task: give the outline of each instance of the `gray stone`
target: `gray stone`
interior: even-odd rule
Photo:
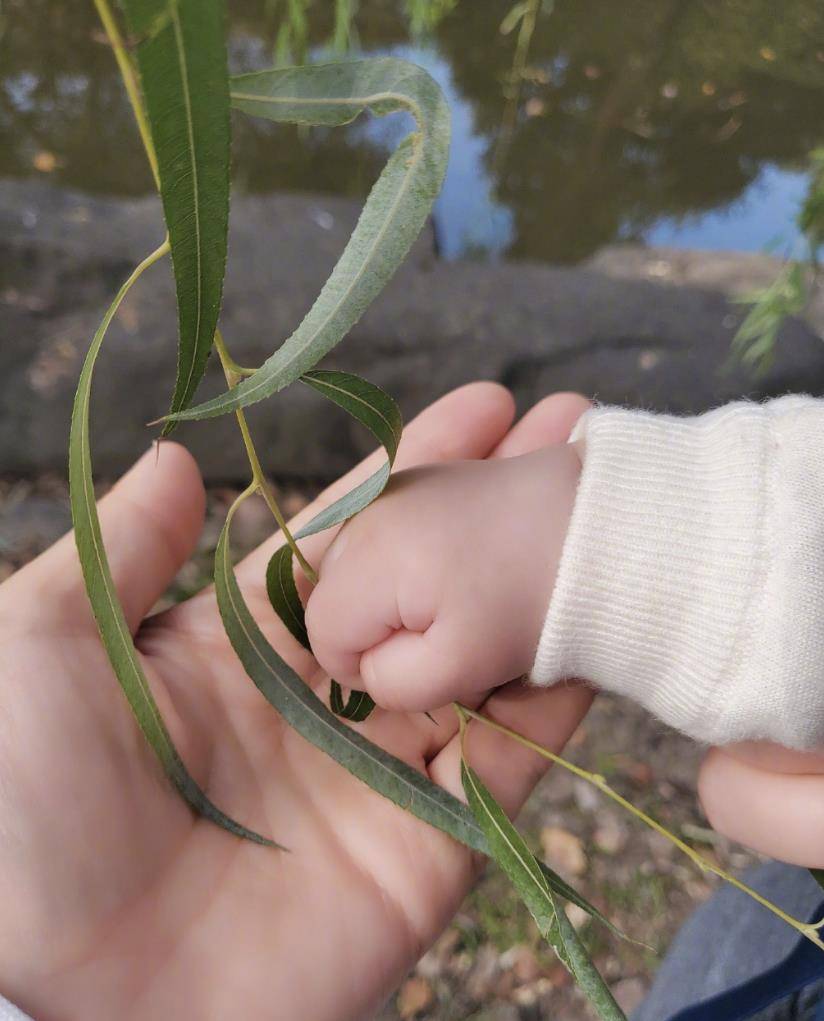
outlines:
[[[523,263],[443,263],[435,259],[432,232],[427,230],[402,269],[326,364],[359,373],[389,390],[408,416],[451,388],[473,379],[495,379],[513,388],[522,411],[551,390],[575,389],[599,398],[677,412],[693,412],[739,396],[760,397],[797,389],[820,394],[824,388],[824,299],[817,295],[807,320],[791,319],[783,330],[774,367],[761,379],[739,368],[722,372],[741,312],[729,296],[772,278],[778,264],[766,257],[621,248],[607,250],[587,265],[570,269]],[[129,270],[163,235],[156,201],[96,199],[40,184],[4,181],[0,191],[0,469],[19,476],[64,469],[71,400],[81,360],[105,306]],[[357,202],[317,196],[237,196],[233,199],[229,265],[222,324],[238,362],[259,365],[294,329],[318,292],[358,215]],[[100,476],[115,476],[148,445],[154,433],[143,424],[163,414],[174,382],[176,321],[170,269],[165,264],[152,269],[123,304],[99,361],[93,396],[93,455]],[[371,437],[339,411],[299,384],[251,410],[250,418],[267,470],[278,477],[331,478],[372,446]],[[234,481],[244,477],[244,459],[231,419],[182,426],[178,437],[193,449],[209,481]],[[199,398],[224,388],[218,364],[213,359]]]
[[[67,500],[34,494],[6,501],[0,505],[0,555],[30,556],[51,544],[71,528],[71,516]]]

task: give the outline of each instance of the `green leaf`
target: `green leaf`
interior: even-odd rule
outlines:
[[[528,9],[529,4],[524,0],[520,2],[515,3],[502,20],[499,27],[499,32],[503,35],[508,35],[519,25]]]
[[[347,520],[374,501],[383,491],[390,477],[391,465],[387,462],[371,476],[348,493],[323,510],[297,532],[295,537],[299,539],[317,533]]]
[[[397,404],[392,397],[380,388],[364,379],[348,372],[325,370],[316,370],[305,373],[300,380],[313,388],[341,407],[368,428],[386,450],[390,463],[394,462],[403,429],[402,417]]]
[[[305,612],[294,581],[293,554],[291,547],[285,545],[276,550],[267,565],[266,584],[270,602],[281,620],[296,640],[307,650],[311,650],[305,623]],[[367,693],[362,691],[351,691],[348,701],[344,702],[340,683],[331,680],[330,705],[335,715],[360,723],[367,718],[376,704]]]
[[[296,640],[307,650],[311,650],[305,623],[305,612],[294,581],[293,552],[290,546],[284,545],[275,551],[268,564],[266,578],[267,591],[271,603],[281,620]],[[348,701],[344,702],[341,686],[336,681],[331,680],[330,706],[335,715],[360,723],[367,718],[376,704],[367,693],[362,691],[351,691]]]
[[[305,623],[304,607],[300,599],[294,579],[293,554],[291,546],[285,545],[276,550],[269,561],[266,574],[266,586],[270,602],[281,620],[293,636],[306,650],[311,651]]]
[[[357,777],[394,802],[472,846],[480,840],[480,832],[466,808],[444,790],[436,786],[407,764],[374,745],[335,716],[268,643],[248,608],[239,589],[229,553],[228,535],[237,502],[230,510],[216,550],[215,559],[215,587],[218,604],[225,630],[238,657],[256,686],[292,727],[308,741],[325,751]]]
[[[824,869],[812,868],[808,870],[812,876],[821,888],[824,889]]]
[[[417,817],[438,828],[475,851],[490,854],[486,838],[468,807],[405,762],[387,752],[341,721],[285,662],[266,640],[250,611],[238,586],[229,551],[229,533],[239,500],[230,509],[215,552],[215,591],[225,631],[246,672],[267,700],[297,732],[374,790]],[[622,935],[608,919],[551,869],[541,863],[541,869],[552,889],[566,899],[578,905],[618,935]]]
[[[170,242],[177,294],[179,335],[177,379],[171,405],[172,413],[188,407],[206,368],[220,309],[227,251],[230,141],[228,76],[222,0],[122,0],[131,33],[138,39],[137,58],[148,119],[159,168],[161,196]]]
[[[443,180],[449,145],[449,111],[441,90],[424,70],[396,58],[378,58],[362,61],[269,71],[232,78],[231,99],[235,108],[276,121],[329,126],[346,125],[367,109],[380,116],[400,110],[412,113],[418,129],[402,141],[374,185],[347,246],[308,314],[292,334],[255,373],[213,400],[169,416],[172,421],[213,417],[252,404],[284,388],[307,372],[344,337],[395,272],[423,226]]]
[[[187,802],[195,811],[235,834],[268,846],[278,846],[271,841],[241,826],[215,807],[188,773],[174,746],[152,695],[117,595],[103,544],[93,487],[89,429],[89,406],[94,366],[108,327],[123,299],[134,283],[146,269],[168,252],[167,241],[139,265],[120,289],[96,332],[81,371],[72,414],[69,457],[70,497],[76,544],[86,588],[101,639],[117,678],[141,729],[169,777]]]
[[[469,805],[487,840],[490,854],[512,882],[534,919],[542,935],[551,945],[561,961],[567,967],[604,1021],[626,1021],[625,1017],[591,960],[578,935],[552,890],[545,873],[517,830],[475,772],[462,756],[461,765],[461,779]]]
[[[375,702],[365,691],[352,690],[345,704],[343,700],[342,688],[337,681],[331,680],[330,706],[335,715],[353,722],[361,722],[368,718],[375,707]]]
[[[380,469],[350,492],[323,510],[297,533],[297,538],[304,538],[351,518],[379,496],[387,484],[396,455],[402,432],[402,417],[396,402],[380,388],[353,374],[337,371],[317,370],[303,374],[301,380],[346,410],[369,429],[387,452],[387,462]]]

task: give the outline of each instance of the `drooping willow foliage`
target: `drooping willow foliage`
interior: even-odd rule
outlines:
[[[750,308],[733,339],[733,354],[760,372],[769,368],[775,356],[780,329],[787,317],[803,313],[810,299],[813,286],[820,274],[820,255],[824,242],[824,146],[810,153],[810,185],[805,199],[795,220],[806,250],[798,257],[790,259],[767,287],[743,295],[737,300]]]
[[[348,520],[380,495],[388,481],[401,435],[401,416],[393,399],[371,383],[345,372],[316,369],[317,362],[338,344],[396,271],[425,222],[444,177],[449,145],[449,111],[438,85],[419,67],[393,57],[276,69],[231,78],[227,68],[225,12],[222,0],[121,0],[130,47],[107,0],[94,0],[123,76],[163,205],[167,234],[125,280],[95,333],[81,372],[72,417],[69,461],[72,510],[76,540],[88,595],[111,664],[138,723],[169,778],[193,810],[240,837],[276,848],[275,835],[261,835],[213,804],[191,776],[173,744],[147,682],[112,581],[94,499],[89,411],[95,364],[110,323],[130,288],[150,266],[170,254],[176,283],[179,340],[177,375],[162,432],[168,435],[179,421],[235,414],[248,456],[252,481],[228,513],[215,554],[215,592],[226,633],[250,680],[290,726],[378,793],[472,849],[492,857],[509,876],[545,936],[603,1018],[615,1021],[624,1017],[566,915],[563,904],[571,902],[611,929],[609,921],[555,872],[537,860],[466,760],[462,766],[466,805],[414,769],[365,738],[353,724],[368,717],[374,703],[364,692],[345,693],[333,679],[326,704],[283,660],[265,638],[243,598],[230,557],[231,524],[238,504],[255,492],[265,497],[287,541],[273,556],[265,576],[271,603],[293,636],[308,648],[303,609],[294,579],[296,567],[315,580],[295,541]],[[230,184],[230,107],[252,117],[305,125],[342,126],[367,112],[378,117],[401,109],[411,114],[416,127],[395,149],[375,184],[346,247],[304,320],[258,369],[237,366],[218,327],[226,259]],[[291,536],[265,478],[244,416],[246,407],[271,397],[289,385],[306,385],[341,407],[373,433],[387,457],[375,473]],[[211,353],[219,356],[227,381],[227,390],[207,403],[193,403]],[[658,826],[612,791],[603,779],[564,762],[545,749],[529,746],[592,782],[650,824]],[[476,712],[456,706],[463,728],[469,716],[503,730]],[[701,866],[722,873],[672,837]],[[805,926],[774,910],[804,932]]]

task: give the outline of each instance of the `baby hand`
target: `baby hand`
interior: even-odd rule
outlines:
[[[307,604],[306,621],[313,652],[324,670],[345,686],[366,690],[384,709],[425,712],[454,701],[476,701],[486,690],[526,673],[531,667],[553,586],[580,474],[580,460],[573,446],[561,446],[507,459],[462,462],[424,467],[396,474],[382,498],[345,526],[321,562],[320,579]]]

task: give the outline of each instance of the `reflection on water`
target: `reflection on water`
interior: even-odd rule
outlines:
[[[464,100],[453,81],[449,64],[431,47],[402,45],[382,52],[413,61],[425,68],[438,82],[445,94],[451,110],[451,141],[449,165],[443,187],[434,210],[439,250],[444,257],[451,258],[475,254],[491,257],[503,254],[515,238],[512,211],[495,199],[496,179],[488,164],[489,140],[475,129],[471,105]],[[362,137],[389,150],[414,127],[411,116],[401,114],[363,121]]]
[[[792,219],[806,187],[805,157],[824,135],[824,7],[819,0],[624,0],[525,0],[510,13],[510,0],[291,0],[231,0],[231,59],[238,70],[261,68],[290,53],[317,60],[334,47],[369,53],[395,53],[423,63],[445,88],[453,110],[454,131],[449,174],[435,213],[439,240],[447,257],[504,255],[565,262],[583,259],[603,244],[624,238],[698,247],[757,249],[777,239],[792,247]],[[60,0],[4,0],[0,5],[0,175],[41,175],[89,191],[138,195],[152,188],[113,61],[100,34],[91,3]],[[318,191],[363,197],[401,126],[387,118],[338,130],[303,131],[238,117],[235,122],[235,181],[246,190]]]

